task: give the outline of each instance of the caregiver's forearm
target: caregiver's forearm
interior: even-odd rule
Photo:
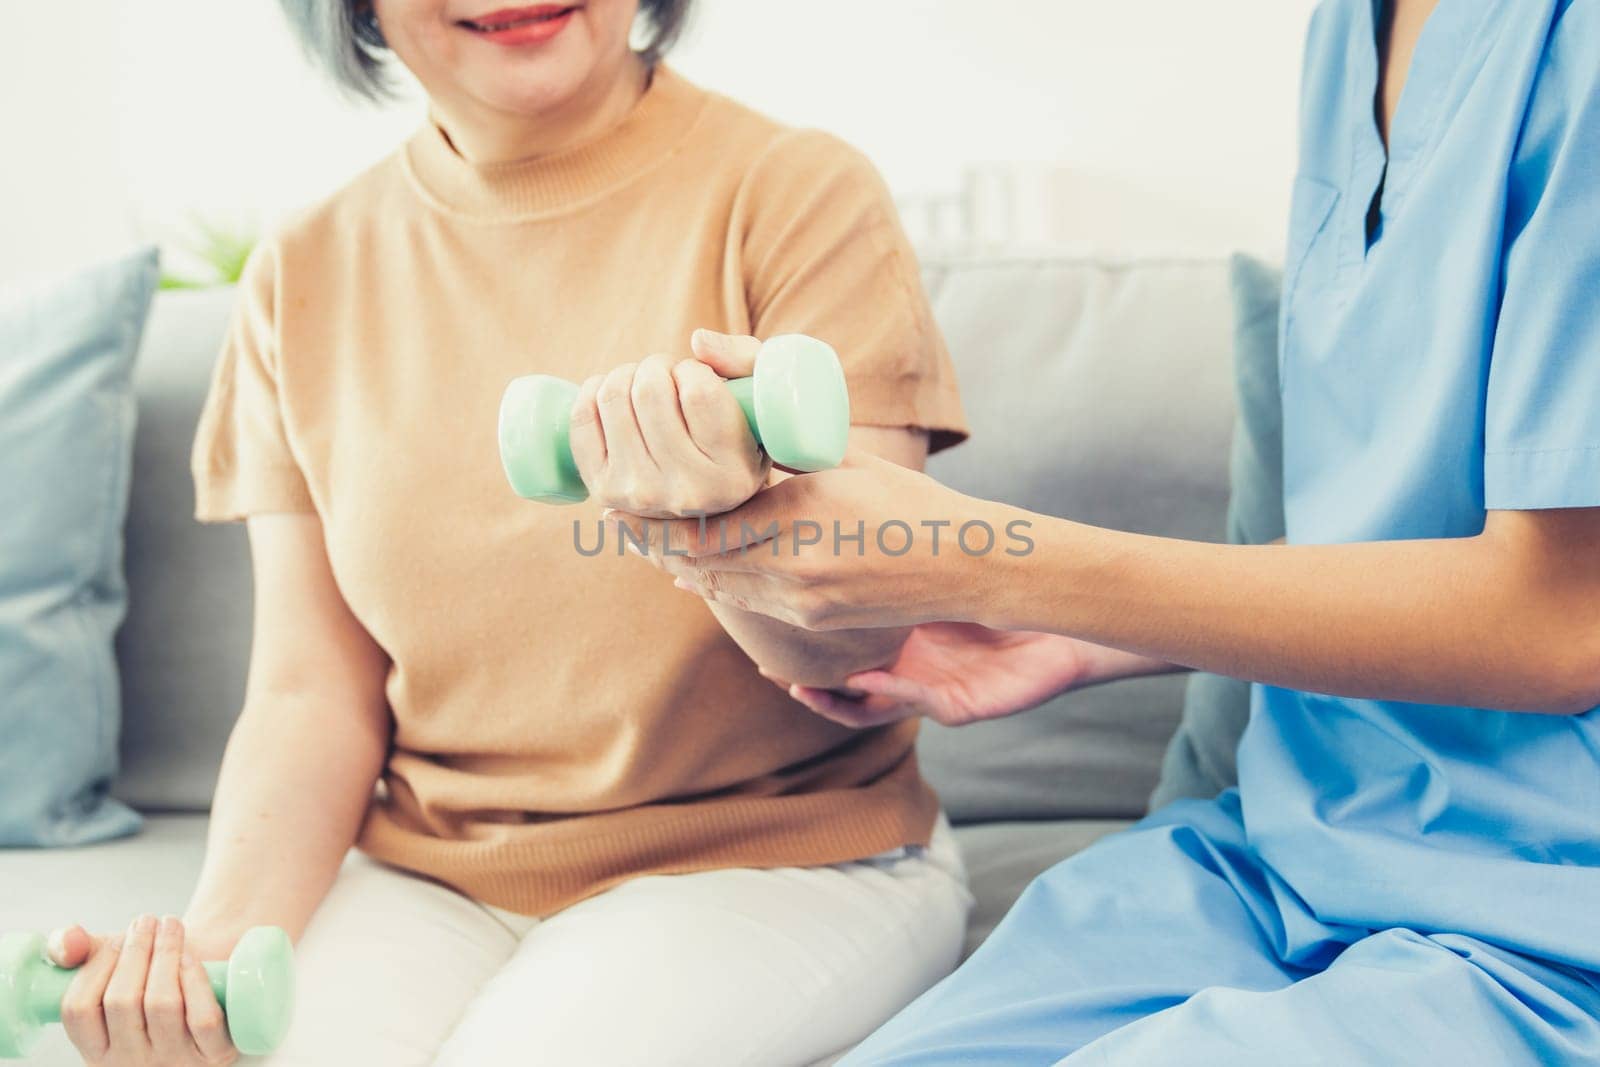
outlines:
[[[344,857],[356,837],[385,758],[389,741],[385,719],[329,707],[324,695],[266,692],[248,702],[229,740],[213,804],[205,864],[184,921],[208,951],[226,953],[243,930],[256,925],[278,925],[297,940],[331,886]]]
[[[1208,671],[1292,688],[1338,695],[1552,713],[1577,713],[1600,702],[1600,556],[1593,522],[1547,514],[1493,513],[1484,534],[1472,538],[1323,546],[1227,546],[1147,537],[1030,515],[1036,548],[1030,555],[976,560],[967,577],[981,622],[998,627],[1059,632]]]

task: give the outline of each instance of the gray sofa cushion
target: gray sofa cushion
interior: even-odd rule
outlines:
[[[134,473],[125,539],[130,608],[117,640],[125,711],[122,744],[123,771],[115,787],[116,795],[144,810],[207,810],[223,747],[242,702],[252,601],[247,542],[242,527],[202,528],[193,518],[194,498],[188,458],[198,415],[234,303],[233,289],[161,292],[155,300],[134,378],[140,414],[134,449]]]
[[[201,814],[146,817],[142,831],[133,837],[89,847],[0,854],[0,931],[46,931],[74,921],[95,932],[120,932],[137,914],[181,914],[193,890],[203,859],[207,817]],[[30,1067],[82,1067],[83,1059],[74,1053],[60,1026],[49,1026],[25,1062]]]
[[[925,271],[930,297],[954,357],[973,431],[972,440],[931,460],[934,475],[963,491],[1104,527],[1199,540],[1221,539],[1228,494],[1226,461],[1234,414],[1227,263],[1224,259],[1111,261],[1065,256],[934,262]],[[928,725],[919,747],[924,769],[955,821],[1137,816],[1142,813],[1180,711],[1184,680],[1169,677],[1121,682],[1066,695],[1026,714],[952,731]]]
[[[131,839],[89,848],[23,853],[0,857],[0,901],[4,901],[6,929],[45,930],[70,920],[96,931],[117,931],[138,913],[182,913],[203,861],[207,819],[202,815],[169,815],[147,818],[144,832]],[[1075,821],[1055,823],[1012,823],[958,828],[955,833],[967,866],[975,902],[963,956],[969,955],[988,935],[1035,876],[1125,823],[1106,821]],[[57,1026],[49,1030],[28,1062],[36,1067],[73,1067],[80,1063]]]
[[[991,933],[1028,885],[1042,873],[1107,834],[1130,826],[1126,820],[1068,820],[1064,821],[992,823],[959,827],[955,831],[967,868],[974,899],[963,957],[969,956]]]

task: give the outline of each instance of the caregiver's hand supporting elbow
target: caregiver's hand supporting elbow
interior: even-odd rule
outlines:
[[[770,465],[751,435],[739,404],[710,365],[693,358],[674,363],[669,357],[656,355],[583,381],[572,410],[569,438],[574,460],[592,499],[603,506],[649,517],[723,513],[745,501],[765,483]]]
[[[791,695],[824,717],[853,728],[873,727],[915,716],[923,716],[946,726],[958,726],[1009,715],[1037,706],[1057,694],[1118,679],[1177,670],[1173,665],[1065,636],[1040,632],[993,630],[975,623],[936,622],[920,625],[911,634],[893,667],[851,675],[845,683],[856,695],[802,686],[791,686]]]

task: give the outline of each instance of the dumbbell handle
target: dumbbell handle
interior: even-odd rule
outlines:
[[[244,932],[226,962],[206,962],[203,966],[213,993],[226,1013],[230,1037],[239,1051],[249,1056],[273,1052],[284,1038],[290,1022],[294,1000],[294,978],[291,943],[285,930],[263,925]],[[47,957],[42,933],[0,933],[0,1059],[25,1056],[45,1025],[61,1022],[62,1002],[77,971],[57,966]]]
[[[62,1002],[71,983],[78,970],[60,967],[49,961],[42,961],[41,965],[31,971],[31,984],[25,995],[24,1010],[33,1020],[42,1025],[60,1023]],[[204,962],[204,966],[213,992],[219,1002],[226,1010],[226,996],[228,963],[224,962]]]
[[[751,377],[725,380],[725,384],[740,406],[752,435],[757,443],[764,447],[755,409],[754,388],[755,379]]]
[[[754,376],[728,380],[724,384],[739,405],[755,442],[779,465],[795,471],[819,471],[838,465],[844,454],[850,426],[848,390],[838,355],[825,342],[801,335],[781,335],[764,341],[756,357]],[[570,410],[580,388],[567,380],[536,374],[512,380],[502,397],[498,431],[502,465],[513,488],[522,497],[554,503],[576,503],[588,495],[571,453]]]

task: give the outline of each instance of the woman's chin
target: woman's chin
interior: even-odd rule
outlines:
[[[566,64],[553,57],[548,60],[522,61],[515,64],[504,64],[505,69],[484,73],[488,76],[471,79],[475,83],[468,86],[472,96],[496,111],[535,119],[560,111],[571,101],[582,93],[588,68],[577,64]]]
[[[473,55],[461,54],[460,59],[471,61],[458,69],[459,84],[476,98],[499,110],[535,115],[556,108],[582,91],[587,83],[600,74],[594,48],[583,36],[570,33],[535,47],[509,49],[492,46],[472,49]]]

